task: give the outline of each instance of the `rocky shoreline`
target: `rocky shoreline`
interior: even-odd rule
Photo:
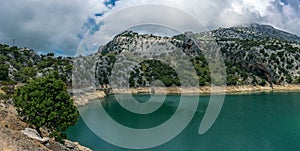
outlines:
[[[90,149],[84,147],[79,145],[79,143],[66,140],[65,144],[58,143],[51,139],[49,141],[49,146],[48,147],[42,144],[39,140],[33,139],[21,132],[29,125],[20,120],[17,116],[15,108],[9,102],[5,102],[1,101],[0,104],[0,150],[28,150],[32,151],[43,150],[63,150],[86,151],[90,151]],[[113,94],[111,93],[120,94],[181,94],[199,94],[203,95],[208,94],[228,94],[245,93],[270,92],[300,92],[300,85],[274,85],[273,87],[267,86],[238,86],[216,87],[209,87],[189,88],[173,87],[165,88],[159,87],[153,88],[145,87],[141,88],[119,89],[113,89],[109,92],[99,91],[85,93],[84,95],[77,96],[73,96],[74,99],[77,106],[87,105],[91,99],[92,100],[104,98],[108,94]]]
[[[88,104],[90,100],[93,100],[103,98],[107,95],[106,94],[104,91],[97,91],[99,90],[92,92],[88,92],[80,95],[76,95],[72,96],[73,99],[75,104],[77,107],[84,106]]]
[[[216,86],[212,87],[208,86],[188,88],[174,87],[165,87],[167,88],[159,87],[152,88],[146,87],[139,88],[119,89],[112,89],[111,93],[118,94],[150,94],[148,93],[157,94],[222,94],[226,93],[227,94],[244,93],[265,92],[271,92],[271,91],[275,92],[288,91],[286,92],[296,91],[300,91],[300,85],[273,85],[273,87],[269,86],[220,86]]]
[[[80,145],[79,143],[66,140],[64,144],[60,144],[53,139],[48,137],[41,138],[35,134],[33,129],[29,128],[29,125],[18,118],[17,114],[16,109],[10,102],[11,101],[6,101],[0,100],[0,151],[12,150],[13,151],[92,151],[87,148]],[[41,129],[44,136],[48,136],[46,129]]]
[[[300,92],[300,85],[294,85],[288,84],[290,85],[273,85],[273,87],[269,86],[216,86],[212,87],[208,86],[198,87],[190,87],[186,88],[178,87],[157,87],[153,88],[147,87],[143,87],[124,89],[125,88],[119,89],[112,89],[108,92],[106,91],[99,90],[92,92],[88,92],[84,94],[75,96],[73,96],[74,102],[78,107],[87,105],[88,104],[90,100],[100,99],[105,97],[110,94],[188,94],[192,95],[195,94],[203,95],[214,94],[247,94],[263,92]]]

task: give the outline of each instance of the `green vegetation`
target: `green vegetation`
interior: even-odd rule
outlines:
[[[8,70],[9,66],[5,64],[1,63],[0,66],[0,80],[1,80],[5,81],[9,79],[8,72]]]
[[[216,38],[216,42],[220,45],[220,51],[224,57],[226,69],[226,77],[227,85],[267,85],[289,83],[296,83],[298,80],[299,70],[300,48],[299,42],[288,40],[291,38],[271,35],[269,35],[263,32],[261,33],[253,29],[226,28],[222,28],[215,31],[211,31]],[[160,57],[164,58],[169,55],[168,51],[174,49],[183,50],[175,55],[180,56],[183,51],[190,59],[196,71],[198,80],[200,86],[209,86],[213,80],[217,86],[224,77],[218,76],[218,69],[217,65],[209,65],[214,68],[210,70],[204,54],[206,50],[196,46],[193,40],[189,39],[189,34],[180,34],[169,38],[151,35],[141,35],[132,31],[127,31],[118,35],[111,41],[101,48],[99,52],[89,57],[99,57],[96,65],[97,67],[95,77],[97,80],[96,85],[101,86],[110,84],[112,70],[117,57],[122,52],[127,53],[128,45],[132,49],[142,47],[150,49],[153,44],[163,45],[167,43],[174,45],[166,48],[167,52],[162,52],[157,55],[152,56],[142,52],[133,52],[135,56],[142,55],[145,59],[149,58],[156,59]],[[36,77],[42,77],[55,72],[59,72],[59,79],[63,80],[69,87],[71,86],[72,58],[56,57],[52,52],[44,55],[38,55],[29,49],[20,49],[16,47],[10,47],[6,45],[0,45],[0,83],[23,83]],[[167,86],[179,86],[180,82],[176,73],[169,65],[158,61],[151,60],[149,61],[144,61],[134,68],[130,74],[129,85],[132,87],[147,86],[152,82],[156,80],[160,80]],[[91,61],[88,57],[81,56],[74,59],[74,63],[80,59],[88,65],[88,68],[93,66],[95,62]],[[193,38],[198,38],[204,41],[212,34],[202,33],[200,34],[194,34]],[[77,80],[84,83],[84,78],[89,76],[87,72],[82,72]],[[128,62],[124,62],[123,66],[129,66]],[[188,73],[184,73],[187,77],[192,75]],[[180,64],[184,67],[184,62]],[[126,83],[122,80],[121,83]],[[195,84],[195,81],[190,82]],[[210,60],[212,62],[213,56]]]
[[[49,53],[45,55],[38,55],[32,50],[26,48],[22,49],[15,47],[10,47],[7,45],[0,45],[0,81],[2,84],[15,82],[16,83],[24,83],[29,80],[37,76],[38,75],[45,76],[54,72],[59,72],[60,77],[59,78],[63,80],[70,86],[71,80],[68,74],[70,74],[72,70],[71,58],[55,57],[53,53]]]
[[[146,86],[147,81],[149,83],[150,83],[156,80],[158,80],[164,83],[166,87],[175,86],[180,86],[180,81],[174,69],[158,60],[148,60],[141,63],[140,62],[141,68],[142,73],[140,74],[138,69],[135,69],[136,72],[131,72],[131,76],[129,80],[130,86],[131,87],[142,86]],[[138,79],[136,84],[134,80],[134,79]]]
[[[6,97],[12,97],[15,91],[15,87],[12,85],[7,85],[5,86],[4,86],[0,89],[4,92],[6,93],[4,94],[8,96]]]
[[[259,85],[262,86],[266,86],[267,83],[266,80],[263,79],[260,83]]]
[[[193,64],[199,79],[199,85],[201,86],[205,86],[210,84],[211,80],[210,73],[209,69],[208,64],[204,56],[205,55],[201,55],[191,58],[191,61]]]
[[[291,75],[288,75],[286,80],[287,80],[288,83],[292,83],[293,81],[293,79]]]
[[[294,82],[294,84],[300,84],[300,76],[296,77],[296,78]]]
[[[179,40],[183,41],[184,39],[184,35],[182,34],[177,35],[173,36],[173,38]]]
[[[0,99],[7,100],[13,97],[14,104],[18,111],[20,116],[27,122],[36,128],[40,134],[39,128],[44,126],[48,128],[52,131],[51,136],[55,137],[59,141],[65,137],[65,131],[67,127],[76,123],[78,116],[77,108],[73,105],[73,102],[66,90],[67,89],[66,84],[70,85],[71,81],[70,77],[73,66],[71,60],[73,58],[55,57],[53,53],[49,53],[45,55],[38,55],[33,50],[25,48],[10,47],[9,45],[0,45],[0,84],[1,88]],[[26,83],[25,85],[15,90],[16,84],[24,85],[20,83]]]
[[[1,93],[0,94],[0,99],[3,100],[8,100],[10,97],[8,95]]]
[[[76,106],[74,106],[73,101],[67,91],[67,88],[65,84],[62,80],[56,80],[58,75],[49,75],[44,78],[38,78],[28,81],[28,83],[21,87],[17,89],[13,99],[16,108],[20,116],[24,118],[24,120],[35,127],[37,131],[41,134],[40,128],[44,126],[51,130],[51,136],[57,138],[55,139],[61,142],[63,138],[67,138],[65,132],[68,127],[73,125],[77,122],[78,118],[78,112]]]

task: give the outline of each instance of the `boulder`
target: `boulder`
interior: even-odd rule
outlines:
[[[74,149],[76,146],[73,142],[66,140],[65,139],[64,146],[70,149]]]
[[[21,132],[30,138],[37,140],[41,143],[43,144],[47,144],[50,140],[51,139],[47,137],[43,137],[43,139],[38,132],[34,129],[28,128],[24,128],[26,129],[21,131]]]
[[[70,150],[75,151],[92,151],[92,150],[86,147],[82,146],[77,142],[73,142],[69,140],[65,140],[64,142],[64,146]]]

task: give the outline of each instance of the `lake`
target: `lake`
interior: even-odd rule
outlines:
[[[197,111],[189,124],[180,134],[170,141],[160,146],[142,150],[173,151],[216,151],[220,150],[233,151],[249,150],[254,151],[286,151],[299,150],[300,146],[300,93],[296,92],[285,92],[275,93],[269,93],[248,94],[238,95],[226,95],[222,109],[217,119],[211,128],[203,135],[198,134],[199,127],[209,101],[210,96],[200,96]],[[96,121],[101,114],[96,110],[102,105],[107,113],[116,121],[121,124],[128,127],[139,129],[151,128],[163,123],[171,117],[176,110],[179,103],[180,95],[167,95],[164,103],[160,108],[154,112],[149,114],[136,114],[125,109],[116,101],[114,96],[108,96],[100,101],[93,101],[88,105],[80,108],[80,112]],[[103,140],[93,133],[87,126],[81,117],[78,123],[74,126],[68,129],[67,133],[70,140],[79,142],[81,145],[86,146],[96,151],[118,151],[129,150],[112,145]],[[136,95],[134,97],[141,102],[145,102],[151,97],[148,95]],[[119,136],[114,132],[110,132],[117,137]]]

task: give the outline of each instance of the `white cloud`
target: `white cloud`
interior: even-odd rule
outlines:
[[[110,14],[131,6],[135,6],[143,4],[158,4],[171,6],[180,9],[201,21],[204,24],[211,29],[255,22],[269,24],[281,29],[300,35],[300,4],[299,0],[204,0],[191,0],[187,1],[183,0],[121,0],[116,2],[115,6],[111,5],[111,9],[106,7],[103,3],[104,0],[67,0],[63,1],[53,0],[12,0],[1,2],[0,9],[0,43],[7,43],[11,44],[12,38],[16,39],[16,43],[20,46],[25,46],[39,50],[49,51],[59,49],[65,50],[67,54],[71,54],[76,48],[80,40],[77,35],[82,33],[82,27],[85,22],[96,13],[107,12],[102,17],[98,17],[98,21],[100,21]],[[137,23],[149,20],[149,16],[145,17],[142,9],[130,13],[126,13],[119,17],[117,16],[113,19],[106,19],[98,34],[100,33],[102,42],[110,40],[111,38],[125,27],[126,23],[133,20]],[[187,27],[197,32],[202,29],[197,28],[195,23],[187,23],[188,19],[182,18],[173,12],[166,15],[157,13],[153,13],[154,17],[158,17],[162,22],[170,20],[179,25]],[[158,12],[161,10],[153,10]]]
[[[300,34],[300,30],[295,29],[296,24],[300,25],[299,23],[300,11],[300,2],[297,0],[288,0],[284,3],[279,0],[192,0],[188,1],[178,0],[129,0],[127,1],[119,1],[114,9],[115,10],[133,5],[134,4],[143,4],[154,3],[168,5],[176,7],[181,9],[192,14],[209,26],[215,28],[222,26],[232,26],[240,24],[245,24],[253,22],[264,23],[270,24],[275,26],[289,31],[295,33]],[[164,16],[167,18],[169,16]]]
[[[54,51],[59,49],[64,50],[66,54],[73,54],[78,44],[79,40],[76,35],[81,32],[83,24],[85,23],[89,16],[93,16],[97,12],[98,12],[107,8],[98,0],[65,0],[61,1],[57,0],[12,0],[6,1],[2,0],[0,7],[0,43],[12,44],[12,39],[15,39],[17,45],[22,47],[26,46],[41,51]]]

